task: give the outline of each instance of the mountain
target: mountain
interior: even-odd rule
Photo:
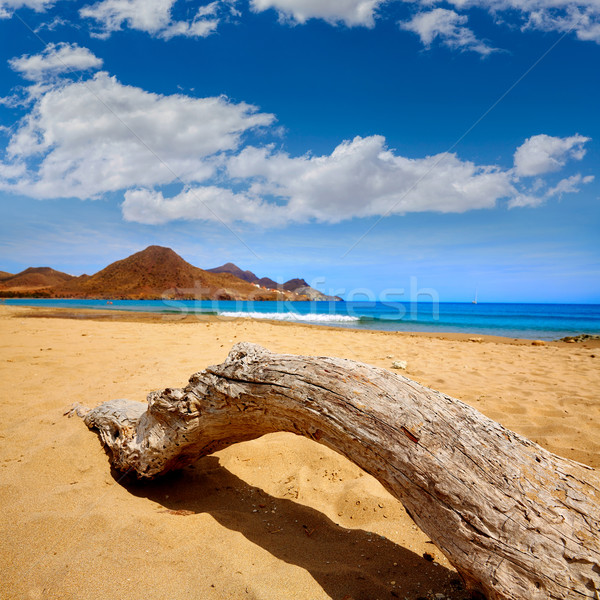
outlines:
[[[303,287],[309,287],[307,282],[304,279],[296,278],[288,281],[283,284],[283,289],[290,291],[294,291],[298,288]]]
[[[35,296],[61,298],[150,299],[177,298],[181,299],[236,300],[311,300],[340,299],[328,297],[308,286],[304,279],[292,279],[281,286],[269,278],[258,278],[253,272],[240,270],[233,262],[207,271],[190,264],[168,247],[151,246],[126,258],[112,263],[95,274],[76,277],[55,270],[48,267],[30,268],[16,275],[6,273],[7,277],[3,279],[0,270],[0,296]]]
[[[155,298],[240,299],[257,296],[257,287],[228,273],[218,274],[210,273],[190,264],[168,247],[150,246],[144,250],[109,265],[94,275],[76,278],[53,290],[55,296],[146,299]],[[265,294],[259,295],[261,300]]]
[[[13,274],[8,272],[0,271],[0,281],[1,281],[8,278],[13,276]]]
[[[261,287],[274,290],[279,288],[279,284],[273,280],[267,277],[259,278],[252,272],[248,270],[243,270],[233,263],[229,262],[219,267],[208,269],[207,272],[220,274],[225,273],[229,273],[250,283],[257,284]]]
[[[339,296],[329,296],[309,286],[305,280],[300,278],[291,279],[283,284],[279,284],[268,277],[258,278],[252,271],[244,270],[230,262],[218,267],[207,270],[211,273],[229,273],[247,281],[258,285],[264,288],[272,290],[280,290],[305,297],[303,299],[322,301],[338,301],[342,300]]]
[[[261,277],[263,278],[258,279],[257,284],[264,288],[269,289],[279,289],[280,285],[276,282],[270,278],[266,277]]]
[[[228,273],[233,275],[241,279],[250,283],[257,283],[259,280],[255,274],[248,270],[244,271],[231,262],[229,262],[221,266],[211,269],[207,269],[206,272],[211,273]]]
[[[49,267],[30,267],[15,275],[5,274],[9,276],[0,278],[0,290],[14,292],[30,292],[47,290],[63,284],[73,278],[73,276],[53,269]]]

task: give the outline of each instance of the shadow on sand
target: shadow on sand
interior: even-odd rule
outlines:
[[[113,474],[132,495],[147,498],[178,514],[208,513],[219,523],[230,530],[240,532],[250,541],[264,549],[280,560],[306,569],[332,599],[367,600],[397,598],[413,600],[430,597],[430,593],[444,593],[446,598],[456,600],[467,597],[454,572],[376,534],[360,529],[349,529],[339,526],[321,512],[288,499],[276,498],[240,479],[221,465],[216,457],[210,456],[202,459],[192,466],[154,481],[144,482],[126,478],[120,473]]]

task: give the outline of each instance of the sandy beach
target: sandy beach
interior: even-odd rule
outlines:
[[[464,598],[454,570],[381,485],[344,458],[314,442],[288,434],[275,434],[230,448],[156,482],[141,484],[112,471],[98,437],[78,419],[63,416],[74,402],[92,407],[114,397],[143,401],[150,390],[184,386],[191,374],[224,359],[234,342],[252,341],[278,352],[339,356],[390,369],[394,360],[407,360],[406,376],[466,402],[497,421],[562,456],[600,468],[600,348],[597,343],[532,345],[530,341],[455,335],[442,336],[361,331],[209,317],[182,319],[140,315],[48,311],[0,306],[0,364],[2,388],[0,407],[1,598],[6,599],[42,598],[89,599],[230,599],[368,600],[391,598]]]

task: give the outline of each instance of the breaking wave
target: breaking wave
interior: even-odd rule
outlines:
[[[302,322],[321,323],[339,323],[358,322],[362,318],[354,316],[335,314],[325,314],[311,313],[303,314],[295,312],[255,312],[233,311],[221,311],[218,316],[237,318],[247,318]]]

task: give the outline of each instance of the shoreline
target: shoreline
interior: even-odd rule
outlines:
[[[30,318],[43,318],[102,321],[117,321],[139,323],[179,323],[183,324],[245,321],[264,322],[274,326],[315,328],[322,330],[348,331],[393,336],[432,338],[443,340],[459,341],[475,343],[490,342],[499,344],[579,347],[589,349],[600,348],[600,339],[592,339],[573,343],[560,340],[535,340],[528,338],[518,338],[485,334],[461,332],[409,331],[389,331],[348,326],[343,327],[327,324],[310,323],[246,317],[232,317],[198,313],[164,313],[97,308],[91,309],[58,307],[18,306],[0,303],[0,311],[10,310],[23,311],[23,316]]]

